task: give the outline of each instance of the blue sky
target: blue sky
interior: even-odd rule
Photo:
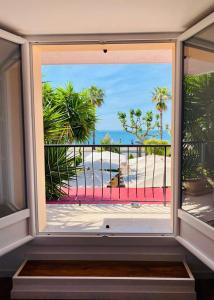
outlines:
[[[171,64],[86,64],[82,65],[44,65],[42,68],[43,80],[51,82],[54,87],[65,86],[68,81],[72,82],[76,91],[78,92],[85,88],[95,85],[98,87],[103,89],[105,93],[105,101],[102,107],[97,109],[97,113],[99,120],[96,126],[97,130],[122,130],[121,126],[117,116],[117,111],[127,112],[131,109],[139,108],[144,112],[151,110],[155,111],[155,105],[151,101],[153,89],[158,86],[168,87],[171,92],[171,83],[172,69]],[[171,124],[171,101],[168,101],[168,110],[164,114],[164,124]]]

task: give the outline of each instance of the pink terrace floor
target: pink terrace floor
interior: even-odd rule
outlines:
[[[120,188],[86,188],[82,188],[75,189],[77,188],[71,189],[65,191],[67,195],[59,199],[53,199],[46,202],[49,204],[80,204],[78,203],[85,204],[129,204],[132,202],[138,202],[142,204],[150,203],[151,204],[161,204],[165,203],[166,204],[171,201],[171,190],[169,187],[164,189],[164,188]]]

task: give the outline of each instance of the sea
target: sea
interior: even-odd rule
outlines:
[[[101,130],[96,130],[95,135],[95,144],[100,144],[101,140],[105,137],[106,134],[110,135],[112,142],[112,143],[119,144],[137,144],[137,139],[133,134],[125,132],[125,131]],[[169,142],[170,144],[171,140],[171,136],[167,130],[163,131],[163,140],[165,140]],[[146,139],[160,139],[160,135],[159,137],[157,130],[156,132],[155,130],[151,133],[157,135],[156,137],[149,137]],[[91,144],[93,143],[93,139],[92,137],[84,144]]]

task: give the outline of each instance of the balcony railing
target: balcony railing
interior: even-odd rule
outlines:
[[[45,145],[46,177],[46,190],[48,183],[49,197],[48,201],[55,202],[77,204],[104,204],[108,203],[113,204],[126,204],[130,203],[137,206],[134,202],[145,203],[163,203],[165,206],[171,199],[170,189],[171,181],[171,158],[170,153],[171,149],[171,145],[95,145],[50,144]],[[56,184],[57,190],[61,193],[59,197],[55,197]],[[63,158],[67,158],[68,162]]]

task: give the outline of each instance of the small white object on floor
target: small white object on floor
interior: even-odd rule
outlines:
[[[141,207],[141,203],[137,202],[132,202],[131,205],[132,208],[140,208]]]

